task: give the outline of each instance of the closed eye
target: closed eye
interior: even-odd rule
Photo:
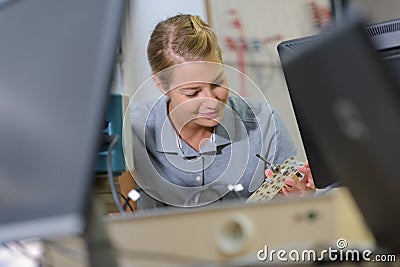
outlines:
[[[187,92],[183,94],[188,97],[193,97],[197,95],[198,95],[199,91],[193,91],[191,92]]]

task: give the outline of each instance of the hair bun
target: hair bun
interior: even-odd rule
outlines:
[[[204,31],[206,27],[204,26],[200,17],[199,16],[195,16],[191,15],[190,18],[192,24],[194,29],[195,29],[196,33],[198,33]]]

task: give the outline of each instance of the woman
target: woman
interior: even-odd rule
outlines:
[[[142,192],[138,205],[141,209],[167,205],[182,207],[189,207],[203,205],[231,198],[247,198],[263,181],[270,172],[267,165],[255,157],[256,153],[262,155],[271,163],[281,164],[287,159],[295,156],[296,150],[284,125],[278,114],[264,101],[243,98],[230,91],[225,74],[226,67],[222,63],[222,57],[215,33],[200,17],[186,14],[181,14],[162,21],[155,27],[148,44],[148,58],[153,74],[153,80],[164,96],[154,101],[142,101],[132,104],[130,108],[134,158],[133,175]],[[307,163],[298,170],[306,175],[300,183],[293,179],[286,179],[287,187],[282,191],[285,195],[300,194],[316,191],[310,171]]]

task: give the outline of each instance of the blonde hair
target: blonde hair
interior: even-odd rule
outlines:
[[[193,61],[202,60],[211,57],[217,57],[222,63],[222,55],[215,32],[211,27],[198,16],[187,14],[181,14],[169,18],[157,24],[152,33],[147,48],[147,54],[152,73],[157,75],[164,87],[168,87],[170,80],[170,76],[168,71],[162,71],[177,64]]]

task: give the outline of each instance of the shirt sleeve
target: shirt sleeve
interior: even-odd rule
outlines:
[[[271,115],[271,119],[269,121],[267,137],[264,143],[269,146],[266,157],[268,159],[272,162],[276,164],[282,164],[285,160],[293,157],[297,154],[297,150],[295,145],[287,129],[287,128],[278,112],[274,108],[270,107],[272,111]]]

